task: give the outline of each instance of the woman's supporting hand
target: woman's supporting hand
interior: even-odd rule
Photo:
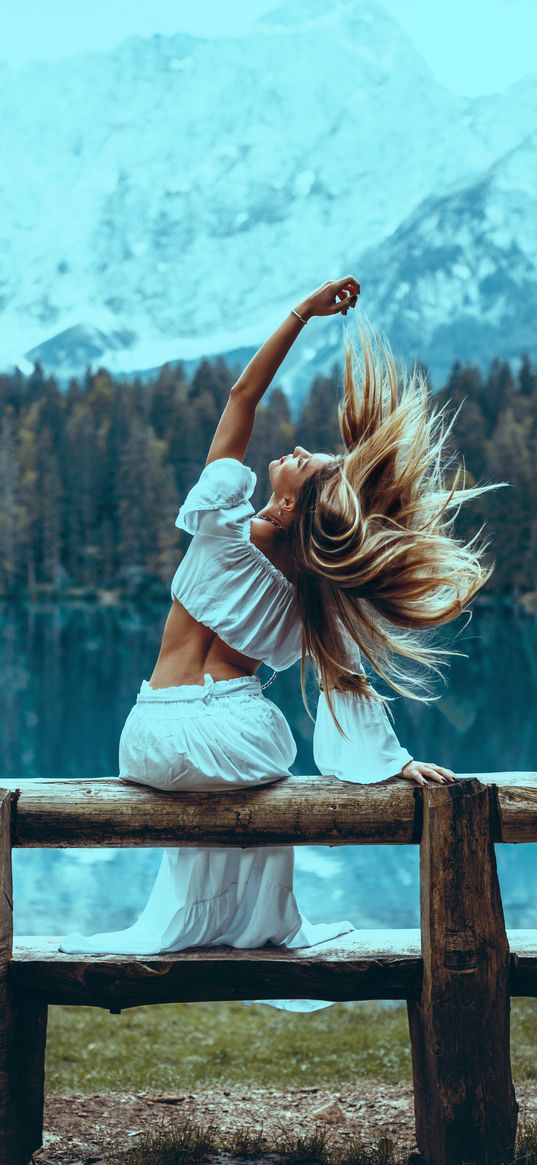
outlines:
[[[336,314],[340,312],[346,316],[349,307],[355,308],[360,290],[360,284],[352,275],[337,280],[327,281],[309,295],[297,308],[299,314],[309,318],[313,316],[324,316]]]
[[[413,781],[419,785],[427,785],[428,781],[425,778],[441,783],[448,783],[457,780],[455,773],[451,770],[434,764],[412,760],[405,765],[398,776]]]

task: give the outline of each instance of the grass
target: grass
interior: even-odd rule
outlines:
[[[333,1086],[360,1076],[377,1076],[388,1082],[412,1079],[406,1006],[385,1008],[373,1002],[338,1005],[309,1014],[281,1012],[260,1004],[244,1008],[239,1002],[224,1003],[172,1004],[126,1009],[119,1017],[90,1007],[50,1007],[46,1070],[47,1092],[59,1094],[113,1090],[146,1091],[231,1085],[284,1088],[326,1084]]]
[[[141,1136],[135,1146],[125,1151],[108,1153],[106,1165],[189,1165],[206,1160],[214,1152],[223,1153],[229,1161],[247,1157],[247,1164],[268,1153],[277,1155],[277,1161],[292,1165],[400,1165],[413,1165],[424,1161],[420,1154],[399,1152],[397,1141],[383,1135],[367,1142],[357,1136],[349,1136],[344,1147],[334,1144],[327,1130],[315,1130],[312,1134],[303,1136],[290,1133],[283,1127],[276,1143],[271,1143],[260,1131],[251,1132],[240,1130],[228,1138],[219,1134],[215,1125],[197,1125],[187,1119],[171,1130],[156,1129]],[[531,1122],[519,1128],[513,1165],[537,1165],[537,1122]]]
[[[411,1057],[405,1004],[385,1008],[374,1002],[340,1004],[309,1014],[281,1012],[260,1004],[245,1008],[239,1002],[222,1003],[172,1004],[126,1009],[118,1016],[97,1008],[50,1006],[46,1069],[47,1094],[65,1095],[71,1092],[122,1091],[156,1091],[233,1086],[289,1088],[313,1085],[335,1087],[361,1077],[374,1076],[388,1083],[411,1081]],[[513,1077],[516,1081],[537,1079],[537,999],[519,998],[511,1000],[511,1037]]]
[[[397,1143],[390,1138],[380,1135],[378,1139],[367,1142],[358,1137],[350,1136],[344,1149],[331,1145],[329,1134],[324,1130],[317,1130],[308,1135],[292,1135],[283,1126],[277,1144],[272,1144],[259,1132],[250,1133],[242,1129],[228,1138],[219,1135],[214,1125],[196,1126],[187,1120],[172,1131],[157,1130],[143,1135],[135,1147],[125,1151],[109,1154],[106,1165],[189,1165],[206,1160],[208,1155],[215,1152],[226,1154],[227,1160],[247,1159],[246,1164],[269,1153],[277,1154],[277,1162],[283,1161],[292,1165],[397,1165],[403,1160],[397,1153]],[[534,1165],[529,1160],[519,1165]]]
[[[378,1140],[367,1143],[358,1138],[350,1138],[344,1150],[331,1146],[328,1134],[320,1130],[306,1136],[292,1136],[283,1128],[277,1146],[272,1145],[259,1134],[240,1131],[227,1140],[215,1134],[214,1126],[190,1126],[186,1123],[172,1132],[155,1132],[145,1135],[134,1148],[107,1156],[107,1165],[189,1165],[206,1160],[211,1152],[225,1153],[229,1161],[247,1157],[247,1163],[269,1153],[276,1153],[278,1161],[308,1165],[397,1165],[401,1159],[396,1156],[396,1142],[382,1135]]]

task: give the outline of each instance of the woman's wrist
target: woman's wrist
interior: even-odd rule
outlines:
[[[294,306],[293,311],[298,313],[306,322],[312,317],[313,313],[311,305],[308,300],[304,300]]]

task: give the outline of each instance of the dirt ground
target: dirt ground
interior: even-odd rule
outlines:
[[[312,1133],[320,1124],[328,1129],[329,1142],[344,1145],[347,1138],[357,1136],[373,1140],[380,1135],[390,1135],[396,1142],[403,1162],[412,1151],[416,1152],[412,1087],[408,1085],[389,1085],[369,1078],[354,1085],[333,1090],[313,1087],[281,1091],[263,1089],[203,1090],[192,1093],[179,1091],[165,1094],[135,1093],[74,1094],[66,1097],[47,1097],[45,1105],[44,1146],[33,1155],[36,1165],[105,1165],[108,1149],[130,1149],[143,1129],[169,1127],[187,1117],[203,1123],[214,1122],[223,1135],[244,1127],[252,1131],[262,1129],[276,1147],[281,1142],[282,1128],[293,1133]],[[519,1127],[526,1120],[537,1120],[537,1082],[526,1082],[516,1087],[519,1111]],[[217,1154],[212,1161],[228,1161],[228,1157]]]

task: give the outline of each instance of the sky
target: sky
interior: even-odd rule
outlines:
[[[71,0],[17,0],[16,4],[3,4],[0,16],[0,58],[15,65],[34,60],[54,59],[86,50],[108,51],[126,37],[132,35],[170,34],[182,31],[197,35],[226,36],[245,32],[257,17],[279,6],[273,0],[197,0],[194,6],[190,0],[106,0],[92,0],[91,5]],[[381,0],[382,4],[400,23],[426,60],[437,80],[456,92],[471,96],[499,92],[529,72],[537,72],[535,49],[537,42],[537,0]],[[367,7],[367,0],[356,0],[356,4]]]

